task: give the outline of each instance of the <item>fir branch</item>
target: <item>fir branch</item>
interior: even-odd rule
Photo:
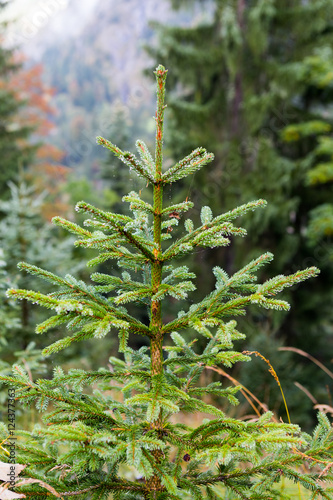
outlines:
[[[31,303],[37,304],[50,309],[55,309],[58,305],[59,301],[50,297],[45,295],[38,292],[34,292],[29,290],[9,289],[6,293],[7,297],[23,300],[27,300],[33,302]]]
[[[182,411],[193,413],[194,412],[200,412],[218,416],[223,417],[225,416],[224,412],[220,410],[214,406],[206,403],[201,400],[195,398],[189,397],[189,398],[183,401],[180,405]]]
[[[117,245],[122,244],[126,244],[127,242],[125,238],[119,238],[118,234],[107,235],[99,231],[100,232],[95,232],[91,238],[83,240],[77,240],[74,245],[85,248],[92,248],[97,249],[103,251],[114,251],[117,249]]]
[[[66,280],[50,272],[40,268],[34,265],[29,264],[25,262],[18,262],[17,267],[21,270],[28,272],[29,274],[37,276],[53,284],[60,285],[64,285],[66,284]]]
[[[139,152],[142,162],[146,165],[150,172],[152,177],[154,178],[155,176],[155,164],[151,154],[148,148],[145,143],[141,140],[138,140],[136,143],[137,151]]]
[[[58,314],[60,315],[56,315],[52,316],[43,322],[36,326],[36,333],[41,334],[47,332],[48,330],[65,323],[68,323],[69,319],[73,319],[76,318],[76,314],[68,315]]]
[[[136,157],[132,153],[125,151],[125,152],[121,150],[110,142],[102,137],[98,136],[96,139],[97,144],[99,144],[105,147],[111,151],[117,157],[132,170],[132,169],[141,177],[147,180],[151,183],[154,183],[155,180],[149,164],[145,160],[143,163],[138,161]],[[148,156],[145,157],[148,158]]]
[[[210,162],[214,159],[214,155],[212,153],[208,153],[203,147],[199,147],[190,154],[175,165],[167,170],[162,176],[163,183],[171,183],[181,179],[197,171]]]
[[[83,305],[91,306],[92,310],[100,312],[99,316],[90,313],[90,310],[87,311],[87,315],[93,318],[103,319],[108,314],[120,321],[123,321],[127,323],[130,330],[143,335],[150,335],[149,328],[143,324],[138,320],[125,312],[111,306],[107,299],[96,293],[94,287],[88,287],[82,282],[80,282],[71,277],[66,279],[62,279],[62,283],[66,285],[75,299],[74,301],[68,300],[57,300],[57,302],[52,302],[55,306],[54,308],[63,314],[67,315],[68,311],[75,310],[80,313],[84,313]],[[42,329],[45,323],[37,327]],[[59,319],[59,313],[57,317]]]
[[[320,273],[319,269],[315,267],[311,267],[306,269],[287,276],[281,275],[275,277],[258,286],[257,293],[261,294],[270,295],[274,295],[277,293],[281,292],[284,288],[292,286],[295,284],[310,278],[315,277]]]
[[[59,226],[76,235],[83,236],[90,238],[92,235],[92,233],[86,230],[80,226],[59,216],[57,216],[52,218],[52,222],[56,225]]]
[[[212,356],[211,354],[206,355],[201,355],[188,356],[184,355],[180,356],[176,356],[166,359],[164,362],[164,366],[180,365],[181,366],[187,367],[195,365],[195,366],[200,363],[203,364],[208,364],[211,362]]]
[[[228,222],[246,214],[247,212],[256,210],[258,208],[264,208],[267,204],[266,200],[260,199],[241,205],[230,211],[220,215],[215,218],[216,223]]]
[[[245,204],[231,211],[216,217],[211,220],[211,222],[204,224],[178,240],[163,253],[163,260],[167,261],[180,256],[192,251],[195,245],[200,246],[200,242],[202,239],[204,242],[207,237],[213,246],[220,246],[214,239],[214,233],[227,234],[235,234],[246,235],[245,231],[241,228],[236,228],[228,223],[232,220],[248,212],[249,211],[266,205],[266,201],[259,199],[259,200]],[[226,243],[224,239],[221,239],[222,246]]]
[[[129,302],[135,301],[139,302],[146,298],[147,297],[151,297],[151,288],[143,285],[142,288],[138,286],[136,290],[129,291],[121,293],[119,290],[118,294],[119,293],[118,297],[117,297],[113,299],[115,304],[125,304]]]
[[[151,250],[147,246],[147,245],[155,247],[154,245],[136,235],[134,235],[125,229],[118,223],[119,217],[114,214],[110,213],[104,212],[89,204],[82,201],[76,204],[77,211],[86,212],[93,214],[97,218],[108,223],[111,228],[115,229],[120,236],[126,239],[128,243],[137,248],[144,256],[150,260],[154,260],[154,256]]]
[[[113,372],[105,369],[101,369],[97,371],[92,371],[86,372],[85,370],[77,369],[70,369],[67,375],[64,375],[55,379],[55,385],[64,384],[77,384],[90,385],[102,380],[108,381],[114,379],[122,381],[125,379],[135,377],[140,379],[143,381],[150,381],[150,374],[142,370],[120,370]]]
[[[236,479],[252,477],[261,474],[268,474],[272,471],[277,471],[286,472],[285,466],[298,465],[301,463],[298,457],[291,453],[287,453],[275,460],[271,460],[271,458],[262,464],[252,467],[248,467],[242,470],[239,469],[234,472],[222,474],[213,475],[207,478],[196,478],[191,475],[191,478],[195,484],[199,485],[214,484],[222,482],[223,483],[232,479]],[[314,485],[309,476],[305,476],[305,481],[303,484],[307,487]],[[301,474],[292,469],[293,472],[292,477],[293,480],[299,480]],[[330,498],[329,496],[325,498]]]
[[[52,354],[60,351],[66,348],[72,344],[72,343],[93,338],[94,338],[94,331],[82,331],[77,333],[71,337],[68,336],[64,338],[57,341],[43,349],[42,354],[44,356],[48,356]]]
[[[87,488],[78,490],[61,492],[61,495],[66,496],[73,496],[80,495],[99,488],[105,488],[110,491],[114,490],[119,491],[134,491],[143,493],[145,490],[144,485],[139,483],[120,478],[112,481],[106,481],[102,483],[88,487]]]
[[[122,198],[122,201],[129,202],[130,204],[130,209],[134,211],[134,210],[138,210],[142,211],[146,213],[153,214],[154,210],[151,204],[148,203],[143,201],[138,194],[132,191],[127,195]]]
[[[162,215],[164,216],[169,215],[169,216],[175,213],[178,215],[178,212],[185,212],[194,207],[194,203],[189,201],[185,201],[185,202],[172,205],[171,205],[167,207],[162,210]]]
[[[121,266],[123,262],[129,268],[134,268],[142,266],[150,262],[150,260],[146,257],[144,255],[134,254],[124,247],[119,247],[113,251],[109,252],[102,253],[98,256],[88,261],[87,266],[92,267],[113,259],[118,260],[118,266]],[[125,267],[125,265],[122,266]]]
[[[245,275],[249,276],[249,273],[252,273],[257,271],[263,266],[272,261],[274,257],[272,253],[268,252],[267,252],[257,257],[259,258],[254,259],[237,272],[229,279],[227,281],[229,285],[233,285],[239,278],[241,276]]]

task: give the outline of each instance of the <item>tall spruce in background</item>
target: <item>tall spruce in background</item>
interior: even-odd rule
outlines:
[[[123,199],[130,204],[133,217],[104,211],[82,201],[77,204],[77,210],[89,215],[84,228],[58,217],[53,221],[78,236],[77,245],[99,251],[91,264],[115,260],[124,271],[121,278],[105,273],[93,273],[91,277],[96,285],[84,283],[69,275],[63,278],[28,263],[20,263],[19,268],[60,287],[48,296],[38,291],[10,289],[7,296],[33,302],[57,312],[36,328],[41,334],[65,322],[73,334],[47,347],[43,353],[50,355],[78,341],[92,338],[98,341],[118,329],[120,357],[110,357],[110,366],[93,372],[77,369],[64,373],[61,367],[55,368],[53,379],[32,381],[21,366],[14,367],[15,377],[0,377],[16,390],[16,399],[26,404],[36,403],[42,411],[52,402],[52,412],[43,416],[48,426],[37,426],[30,432],[17,431],[17,462],[27,465],[16,484],[16,491],[40,498],[53,497],[98,500],[110,498],[139,500],[184,499],[222,499],[231,493],[239,498],[266,499],[289,497],[278,485],[282,477],[290,478],[325,498],[333,499],[330,488],[324,489],[324,480],[332,480],[332,427],[323,415],[313,437],[302,434],[297,426],[273,421],[270,411],[249,422],[230,418],[217,407],[204,401],[206,396],[220,396],[235,404],[237,388],[223,387],[220,382],[199,385],[200,376],[207,366],[230,366],[239,361],[249,361],[248,355],[233,350],[233,341],[244,339],[232,317],[245,314],[245,308],[251,304],[270,309],[289,309],[288,303],[275,297],[282,290],[317,274],[318,270],[312,267],[288,276],[279,275],[260,284],[255,283],[257,271],[272,260],[272,253],[263,253],[230,277],[220,266],[213,267],[216,284],[214,291],[189,307],[184,303],[176,318],[165,321],[162,305],[169,296],[183,302],[194,289],[195,275],[185,266],[176,264],[177,260],[201,248],[227,246],[231,235],[245,236],[245,230],[232,224],[235,219],[266,204],[261,198],[215,217],[208,206],[201,208],[199,227],[183,215],[194,205],[188,201],[170,205],[163,202],[163,190],[168,186],[198,171],[214,157],[200,146],[166,171],[162,165],[165,84],[167,72],[161,64],[156,71],[157,87],[156,148],[154,160],[143,141],[137,141],[139,157],[122,150],[99,136],[98,143],[109,149],[132,170],[153,187],[152,204],[143,201],[138,193],[132,192]],[[127,304],[133,301],[149,309],[149,320],[145,323],[127,313]],[[135,351],[127,345],[128,338],[139,334],[148,341],[149,346]],[[187,340],[186,330],[194,330],[205,342],[204,350],[198,351],[195,342]],[[184,218],[185,233],[173,242],[171,228]],[[1,458],[6,459],[7,428],[2,426]],[[183,422],[186,414],[199,419],[199,425],[195,428]],[[311,464],[310,472],[300,471],[298,466]],[[83,386],[92,386],[93,391],[83,391]]]
[[[333,141],[332,137],[333,123],[332,105],[333,95],[333,76],[331,65],[333,54],[332,44],[315,48],[313,53],[305,57],[302,61],[291,64],[287,71],[293,73],[304,96],[304,107],[306,107],[306,119],[300,121],[300,117],[295,116],[295,121],[287,125],[282,131],[281,137],[298,159],[298,164],[303,174],[304,183],[306,187],[304,191],[307,196],[303,202],[307,204],[308,216],[304,223],[303,229],[305,238],[313,252],[313,257],[324,266],[328,281],[332,276],[333,248],[332,242],[333,226],[332,182],[333,178]],[[327,296],[327,306],[331,308],[331,302]]]
[[[170,78],[172,118],[168,145],[170,153],[177,157],[199,142],[205,147],[214,151],[216,159],[214,168],[197,173],[183,188],[192,200],[210,204],[214,210],[222,211],[262,195],[270,203],[264,215],[247,216],[244,223],[251,234],[245,245],[234,242],[226,249],[205,252],[196,258],[197,266],[202,269],[202,285],[207,292],[215,286],[208,278],[207,268],[215,259],[224,260],[227,271],[233,272],[247,255],[251,256],[269,246],[276,253],[276,259],[266,277],[281,272],[291,272],[298,267],[311,264],[323,266],[325,271],[312,287],[306,286],[295,298],[295,306],[288,315],[263,314],[253,313],[254,326],[252,338],[288,378],[290,366],[282,356],[274,354],[281,342],[302,348],[328,364],[332,357],[332,328],[333,264],[329,260],[331,241],[323,241],[323,232],[330,238],[330,200],[332,196],[330,167],[325,166],[328,184],[314,187],[307,172],[313,167],[313,154],[330,156],[331,152],[327,139],[314,153],[316,134],[330,133],[332,120],[330,112],[333,94],[329,70],[322,78],[331,59],[333,0],[294,1],[258,0],[251,2],[241,0],[201,2],[197,0],[173,2],[174,6],[196,6],[196,23],[189,27],[155,25],[160,37],[158,49],[148,49],[155,59],[174,69]],[[310,409],[311,401],[292,386],[294,380],[304,384],[321,402],[327,379],[295,357],[293,365],[301,368],[290,383],[289,400],[300,422],[305,416],[305,405]],[[286,125],[297,124],[301,140],[292,142],[292,134],[285,134]],[[259,381],[250,376],[244,369],[242,381],[257,392]],[[318,243],[310,246],[308,236],[320,234],[311,241]],[[199,19],[198,10],[201,4],[203,13]],[[264,397],[265,390],[263,386],[259,396]],[[261,372],[261,384],[266,377]],[[323,116],[328,123],[322,124]]]
[[[10,82],[12,75],[20,69],[20,65],[15,61],[13,49],[4,47],[3,41],[6,28],[6,23],[0,23],[0,156],[1,160],[0,177],[0,195],[2,196],[8,192],[7,183],[10,180],[16,180],[20,167],[27,165],[32,159],[35,148],[24,141],[32,133],[33,127],[22,125],[18,116],[20,110],[25,103],[23,100],[19,99],[14,90],[10,88]],[[0,14],[8,2],[0,1]]]

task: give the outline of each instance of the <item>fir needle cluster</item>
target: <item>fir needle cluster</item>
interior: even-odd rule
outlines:
[[[63,278],[27,263],[21,263],[18,268],[52,283],[56,291],[47,295],[37,291],[12,289],[7,292],[9,297],[33,302],[54,311],[54,315],[36,327],[43,334],[60,324],[66,324],[70,334],[43,349],[46,357],[79,341],[92,338],[101,339],[118,331],[120,357],[110,357],[110,366],[94,371],[72,369],[67,373],[57,366],[53,378],[33,381],[21,366],[14,366],[14,376],[0,378],[16,388],[16,395],[22,404],[35,404],[42,412],[46,426],[37,426],[31,431],[21,431],[17,447],[19,463],[27,464],[22,476],[43,480],[55,490],[59,498],[156,500],[169,499],[223,499],[230,492],[234,498],[255,499],[283,498],[277,485],[282,476],[293,479],[323,498],[333,499],[332,490],[323,486],[324,480],[332,478],[328,465],[332,458],[332,428],[323,414],[313,437],[301,433],[297,425],[274,422],[269,411],[255,421],[242,421],[228,417],[219,407],[205,402],[205,396],[224,398],[237,405],[236,393],[239,388],[224,386],[220,381],[199,386],[200,376],[206,367],[229,366],[251,358],[234,349],[234,342],[246,338],[237,328],[235,317],[246,314],[246,307],[253,304],[269,309],[287,310],[290,304],[275,297],[286,288],[316,275],[319,270],[313,267],[288,276],[278,276],[261,284],[256,283],[258,270],[272,260],[272,254],[266,253],[253,260],[231,277],[217,265],[213,270],[216,280],[215,290],[199,302],[180,310],[177,317],[165,322],[162,303],[167,296],[184,301],[195,288],[195,274],[176,260],[200,248],[228,246],[231,236],[244,236],[247,232],[233,222],[247,212],[266,206],[264,199],[251,202],[215,217],[209,207],[202,207],[198,228],[189,217],[184,221],[184,235],[174,241],[170,230],[193,206],[191,201],[165,206],[163,202],[163,188],[193,173],[213,160],[213,155],[200,147],[167,170],[163,171],[163,153],[164,97],[167,72],[162,65],[156,69],[157,90],[156,141],[155,159],[142,141],[137,141],[138,157],[99,137],[97,142],[107,148],[153,187],[151,204],[141,198],[140,193],[131,192],[122,200],[130,204],[132,216],[103,211],[83,201],[77,204],[76,210],[88,215],[83,227],[57,216],[53,222],[77,236],[76,245],[96,250],[97,255],[87,264],[92,267],[114,259],[122,270],[121,277],[96,271],[91,275],[92,285],[69,276]],[[29,498],[51,498],[39,482],[17,488]],[[150,311],[146,322],[132,316],[126,307],[132,301]],[[128,346],[128,337],[139,334],[148,340],[149,346],[135,350]],[[182,414],[206,414],[197,428],[182,423]],[[186,332],[190,329],[202,337],[203,351],[198,353],[194,341],[188,341]],[[306,472],[298,467],[306,463],[312,467]],[[6,429],[2,426],[1,433],[6,438]],[[50,402],[51,410],[45,413]]]

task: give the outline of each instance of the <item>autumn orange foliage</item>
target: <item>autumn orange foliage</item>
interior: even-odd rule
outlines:
[[[56,91],[56,89],[49,86],[43,82],[43,67],[41,63],[28,68],[24,66],[24,58],[20,55],[16,55],[16,61],[22,65],[20,70],[14,74],[7,84],[20,101],[25,101],[26,105],[21,109],[19,119],[21,125],[31,127],[35,130],[30,138],[36,145],[36,151],[33,165],[29,166],[28,179],[34,183],[41,190],[47,189],[50,193],[49,202],[45,204],[43,212],[46,219],[51,219],[55,214],[60,212],[64,215],[68,210],[68,206],[63,200],[60,188],[66,180],[69,170],[62,162],[65,153],[59,148],[53,145],[47,143],[47,137],[51,133],[55,126],[52,117],[56,115],[56,110],[52,104],[53,97]]]

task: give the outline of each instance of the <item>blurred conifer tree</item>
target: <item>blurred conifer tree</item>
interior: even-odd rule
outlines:
[[[11,195],[9,199],[0,201],[0,231],[1,249],[3,254],[2,277],[2,289],[8,281],[8,286],[14,282],[17,286],[34,286],[35,278],[18,274],[17,267],[18,260],[26,259],[38,265],[47,265],[58,272],[64,275],[70,270],[76,269],[77,273],[83,266],[82,259],[78,260],[73,256],[72,245],[72,239],[44,220],[43,215],[43,205],[47,192],[38,194],[37,189],[23,182],[19,184],[9,183]],[[32,340],[36,340],[34,333],[36,322],[46,317],[44,311],[31,308],[27,301],[22,301],[15,323],[12,322],[13,311],[12,306],[4,296],[5,290],[1,290],[1,297],[5,319],[1,329],[2,359],[7,365],[17,359],[15,352],[22,351],[28,348]],[[45,292],[49,289],[46,285]]]
[[[24,166],[30,163],[34,153],[35,147],[27,143],[26,140],[34,128],[29,125],[25,125],[20,122],[19,115],[21,108],[25,105],[25,101],[19,98],[14,90],[10,85],[11,77],[20,70],[21,65],[15,61],[14,53],[14,49],[5,47],[4,44],[4,37],[7,23],[0,23],[0,156],[1,160],[0,177],[0,194],[2,197],[6,191],[8,193],[7,181],[16,179],[20,166]],[[5,9],[8,2],[0,1],[0,12]]]

